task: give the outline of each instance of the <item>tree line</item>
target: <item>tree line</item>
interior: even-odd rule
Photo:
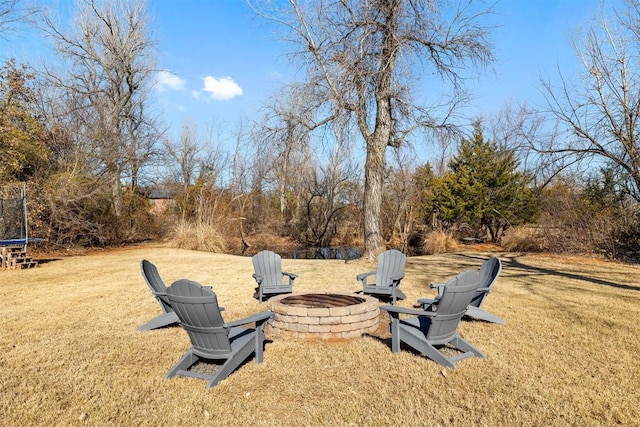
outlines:
[[[213,124],[183,123],[180,135],[172,136],[153,112],[153,83],[158,64],[144,0],[91,0],[78,3],[72,25],[63,26],[46,11],[27,9],[21,0],[0,0],[0,29],[2,37],[10,37],[13,24],[30,19],[53,46],[57,62],[37,67],[8,58],[0,70],[0,179],[3,185],[28,182],[31,233],[60,246],[109,246],[150,239],[168,239],[180,246],[239,253],[246,249],[281,243],[307,246],[358,245],[371,257],[388,246],[423,253],[430,238],[439,232],[457,239],[497,242],[517,250],[600,251],[614,257],[633,257],[640,229],[637,206],[640,199],[640,157],[637,136],[640,111],[639,37],[640,5],[630,0],[620,8],[604,11],[590,28],[576,35],[573,46],[585,70],[577,79],[542,80],[539,84],[547,100],[547,108],[512,107],[478,118],[458,117],[468,98],[463,76],[482,69],[494,61],[487,19],[496,12],[480,1],[447,2],[402,0],[363,2],[355,0],[322,5],[315,2],[293,1],[278,10],[270,2],[249,2],[257,15],[277,23],[306,76],[285,86],[264,104],[261,116],[237,124],[232,148],[222,142]],[[150,196],[159,189],[174,201],[163,215],[152,212]],[[433,89],[431,103],[423,106],[414,95],[416,87]]]

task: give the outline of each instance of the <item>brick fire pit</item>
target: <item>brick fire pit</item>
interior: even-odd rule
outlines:
[[[275,313],[273,324],[265,329],[269,335],[283,337],[333,339],[337,338],[344,339],[358,337],[366,333],[374,333],[378,327],[380,311],[378,299],[363,295],[328,293],[306,293],[304,294],[287,294],[274,297],[268,301],[268,308]]]

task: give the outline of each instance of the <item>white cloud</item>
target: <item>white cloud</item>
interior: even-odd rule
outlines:
[[[231,77],[226,77],[216,78],[212,76],[208,76],[204,78],[204,86],[203,91],[210,93],[210,98],[218,100],[228,100],[243,94],[242,88],[236,83],[235,83]]]
[[[160,92],[164,92],[168,90],[179,90],[184,89],[185,81],[179,77],[167,71],[159,71],[157,74],[156,89]]]

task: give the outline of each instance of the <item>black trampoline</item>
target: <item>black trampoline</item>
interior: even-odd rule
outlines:
[[[26,245],[30,242],[41,242],[45,240],[46,239],[38,238],[25,238],[23,239],[0,239],[0,246]]]
[[[27,255],[27,244],[33,242],[42,241],[45,239],[33,238],[28,235],[26,195],[26,185],[11,185],[0,188],[0,269],[30,268],[36,266],[37,262]]]

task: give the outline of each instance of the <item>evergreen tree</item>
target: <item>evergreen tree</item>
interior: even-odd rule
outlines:
[[[624,201],[626,192],[619,184],[620,180],[616,175],[616,170],[612,167],[600,168],[600,176],[593,177],[588,179],[584,193],[584,198],[587,206],[591,208],[595,214],[606,212],[612,214],[621,207],[621,203]]]
[[[436,187],[437,178],[430,163],[426,163],[425,165],[417,167],[414,171],[412,179],[413,179],[413,184],[416,190],[415,197],[416,216],[418,221],[423,224],[431,224],[433,219],[434,191]]]
[[[434,206],[441,220],[458,225],[465,223],[476,229],[486,228],[492,240],[497,242],[507,227],[531,221],[536,214],[537,200],[534,191],[528,187],[529,178],[525,173],[518,171],[519,162],[514,152],[499,146],[494,141],[485,141],[481,123],[475,122],[471,139],[463,138],[456,155],[449,163],[449,171],[442,178],[437,186],[434,199]]]

